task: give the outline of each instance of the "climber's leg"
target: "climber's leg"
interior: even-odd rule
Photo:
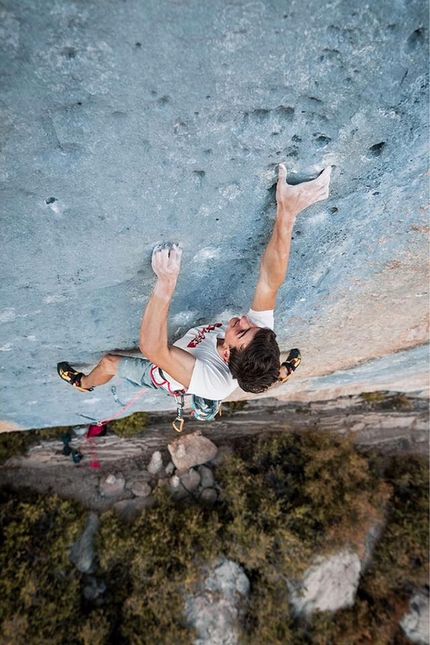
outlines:
[[[74,387],[82,391],[90,391],[96,386],[106,383],[116,374],[118,365],[123,357],[110,354],[104,356],[95,368],[87,375],[74,369],[71,365],[66,362],[61,362],[57,364],[57,371],[60,377]]]

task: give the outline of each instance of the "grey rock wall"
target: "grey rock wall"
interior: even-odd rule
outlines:
[[[195,323],[220,321],[248,307],[257,275],[259,259],[273,224],[276,165],[284,160],[294,182],[312,177],[327,164],[334,164],[331,198],[299,217],[295,230],[288,278],[278,297],[276,330],[283,350],[299,345],[305,360],[294,380],[297,392],[311,379],[318,379],[422,345],[427,340],[427,158],[428,40],[427,7],[424,0],[336,1],[148,1],[4,0],[0,13],[2,92],[0,105],[2,146],[0,161],[2,237],[0,327],[0,385],[2,429],[82,423],[81,414],[99,419],[119,409],[107,385],[87,397],[59,381],[54,367],[60,359],[90,367],[108,350],[136,347],[141,313],[154,283],[149,261],[152,245],[159,240],[179,240],[184,244],[183,271],[172,306],[170,330],[173,338]],[[133,409],[174,409],[171,400],[154,393],[139,400]],[[117,397],[128,401],[134,393],[117,382]]]

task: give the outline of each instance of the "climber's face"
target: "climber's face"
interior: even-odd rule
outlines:
[[[245,349],[252,341],[259,328],[258,326],[248,320],[246,316],[239,317],[233,317],[229,322],[226,330],[224,343],[228,348]]]

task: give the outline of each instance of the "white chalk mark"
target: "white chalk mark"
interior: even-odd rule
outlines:
[[[207,247],[200,250],[194,257],[192,261],[198,263],[205,262],[209,260],[217,258],[221,256],[221,249],[219,248]]]
[[[14,308],[6,308],[0,312],[0,322],[4,323],[13,321],[16,317],[16,313]]]
[[[47,296],[42,300],[47,304],[58,303],[62,302],[66,300],[66,296],[58,294],[60,295],[55,295]]]
[[[173,325],[180,326],[188,324],[197,318],[198,312],[196,311],[184,311],[178,313],[173,316],[171,320]]]

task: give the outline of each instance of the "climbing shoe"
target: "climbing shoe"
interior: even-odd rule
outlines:
[[[299,349],[295,348],[296,349],[291,349],[286,360],[281,364],[280,376],[279,381],[283,383],[287,381],[293,372],[297,369],[300,364],[301,360],[301,355]]]
[[[61,362],[57,364],[57,371],[61,379],[65,380],[69,384],[81,391],[88,392],[93,390],[93,387],[89,388],[83,388],[81,385],[81,379],[84,374],[77,371],[73,368],[66,362]]]

